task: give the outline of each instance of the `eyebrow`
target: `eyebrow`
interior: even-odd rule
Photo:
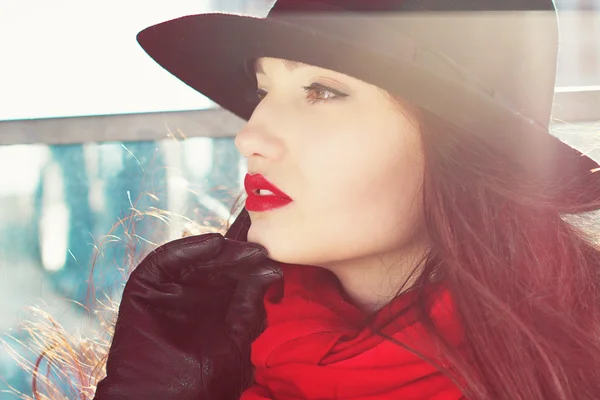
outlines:
[[[290,60],[280,59],[280,60],[288,71],[292,71],[296,69],[304,67],[308,67],[309,65],[298,61],[294,61]],[[261,58],[256,58],[253,64],[255,73],[258,74],[265,74]]]

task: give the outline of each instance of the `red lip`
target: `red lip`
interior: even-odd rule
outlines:
[[[280,208],[294,201],[282,191],[266,179],[263,175],[259,174],[250,175],[246,174],[244,181],[244,186],[248,196],[246,202],[245,208],[249,211],[253,211],[258,212],[263,211],[267,211]],[[266,190],[271,191],[274,195],[259,195],[258,190]]]

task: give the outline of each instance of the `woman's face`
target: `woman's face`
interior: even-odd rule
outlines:
[[[348,76],[329,70],[272,58],[260,58],[257,63],[258,94],[261,100],[248,123],[237,136],[235,142],[241,154],[247,158],[249,174],[261,174],[294,200],[285,206],[268,211],[250,212],[252,224],[248,233],[248,240],[262,245],[268,250],[270,258],[281,262],[325,267],[375,257],[380,258],[395,254],[414,244],[419,236],[421,216],[421,187],[423,179],[423,159],[417,124],[413,117],[404,112],[379,88]]]

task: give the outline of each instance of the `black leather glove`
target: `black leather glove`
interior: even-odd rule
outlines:
[[[250,348],[252,341],[262,332],[264,319],[263,296],[267,287],[281,276],[281,271],[275,262],[268,260],[266,250],[259,245],[225,238],[219,234],[207,234],[176,240],[159,247],[146,257],[132,273],[125,286],[113,339],[106,366],[107,376],[98,385],[94,400],[160,400],[164,399],[195,400],[213,399],[218,400],[238,399],[252,378],[252,367],[250,361]],[[243,239],[250,221],[245,214],[238,219],[228,234]]]

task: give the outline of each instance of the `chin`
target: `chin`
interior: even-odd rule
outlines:
[[[267,250],[269,258],[275,261],[288,263],[289,257],[286,257],[286,252],[284,248],[284,240],[277,240],[276,236],[272,231],[261,229],[256,225],[260,224],[252,224],[249,229],[248,234],[248,242],[256,243],[262,246]]]
[[[310,251],[308,246],[300,240],[290,237],[289,234],[272,229],[261,229],[260,224],[252,224],[248,232],[248,241],[259,244],[267,250],[269,258],[275,261],[288,264],[315,265],[315,258],[310,256],[314,253]]]

